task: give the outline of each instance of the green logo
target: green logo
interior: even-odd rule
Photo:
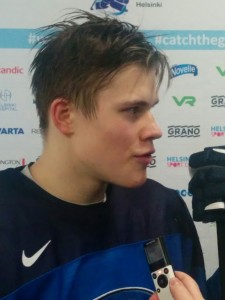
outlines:
[[[193,96],[184,96],[181,98],[175,97],[177,96],[172,96],[172,97],[178,106],[182,106],[185,103],[191,105],[189,106],[194,106],[195,101],[196,103],[196,98]]]
[[[218,71],[220,75],[224,77],[225,75],[225,70],[223,70],[218,66],[216,66],[216,68]]]

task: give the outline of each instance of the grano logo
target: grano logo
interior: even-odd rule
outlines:
[[[225,107],[225,95],[219,95],[221,96],[217,95],[213,95],[215,96],[211,96],[211,107]]]
[[[11,134],[24,134],[24,130],[21,128],[0,128],[0,134],[4,135],[3,134],[9,135],[8,134],[10,135]]]
[[[199,137],[200,135],[200,125],[195,126],[191,125],[189,126],[185,125],[183,126],[177,125],[178,126],[171,125],[173,126],[168,126],[168,137]]]

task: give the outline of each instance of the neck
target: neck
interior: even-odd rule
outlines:
[[[69,161],[61,157],[61,159],[55,159],[53,154],[50,156],[43,152],[43,155],[39,158],[37,162],[32,165],[30,169],[33,180],[42,188],[49,193],[58,198],[62,200],[76,204],[83,205],[91,204],[99,202],[103,202],[105,195],[107,184],[98,180],[93,179],[78,168]],[[61,163],[55,163],[59,161]]]

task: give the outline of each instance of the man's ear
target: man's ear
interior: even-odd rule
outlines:
[[[62,98],[58,98],[53,101],[50,107],[50,116],[54,125],[62,134],[66,134],[67,135],[73,133],[73,116],[74,106],[71,102],[67,100]]]

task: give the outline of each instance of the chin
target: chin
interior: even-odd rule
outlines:
[[[123,186],[129,188],[134,188],[142,186],[146,181],[147,179],[146,175],[145,177],[138,178],[134,178],[132,181],[131,177],[128,183],[127,181]]]

